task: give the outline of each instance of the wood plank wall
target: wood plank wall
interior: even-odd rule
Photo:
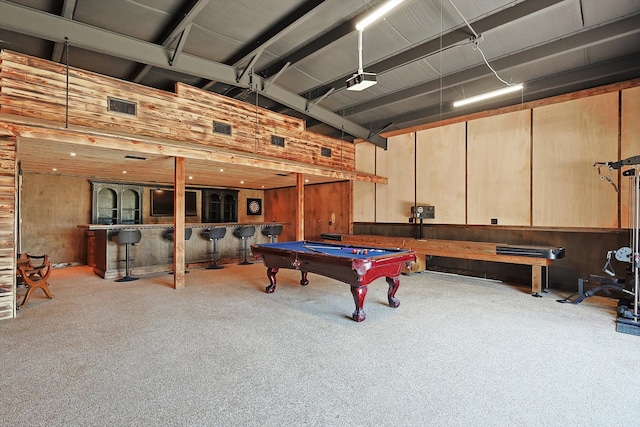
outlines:
[[[531,224],[531,150],[530,137],[531,133],[530,118],[531,111],[530,109],[468,122],[467,137],[467,224],[490,224],[493,219],[497,224],[526,225]]]
[[[355,148],[353,144],[305,130],[303,120],[280,114],[250,104],[178,83],[175,94],[69,67],[69,83],[67,92],[67,70],[64,65],[4,50],[0,54],[0,113],[29,117],[64,124],[68,121],[70,125],[186,143],[198,146],[224,148],[346,171],[355,171]],[[136,115],[132,116],[108,110],[108,97],[136,103]],[[232,124],[232,136],[226,136],[213,132],[213,121]],[[284,137],[285,148],[272,144],[271,135]],[[330,156],[321,155],[322,148],[332,151]]]
[[[382,176],[395,177],[389,180],[387,185],[376,184],[376,203],[375,208],[376,216],[376,222],[393,222],[405,212],[409,211],[415,200],[415,189],[413,184],[415,180],[415,133],[404,134],[393,138],[393,141],[388,141],[388,150],[377,147],[376,164],[376,171]]]
[[[15,232],[16,226],[15,218],[16,210],[16,138],[7,136],[0,136],[0,285],[15,290],[16,238]],[[13,305],[11,318],[15,316],[15,307]],[[12,296],[11,304],[15,305],[15,301]],[[6,309],[4,313],[6,316]]]
[[[640,155],[640,87],[637,87],[621,91],[621,160],[633,156]],[[631,180],[627,177],[620,177],[621,219],[621,227],[626,228],[630,228],[633,224],[633,220],[630,216],[629,201],[629,193]]]
[[[436,223],[464,224],[466,220],[465,181],[466,160],[465,123],[459,123],[451,125],[417,132],[416,166],[417,170],[416,183],[416,205],[435,205],[435,219],[424,219],[425,224]],[[405,207],[402,213],[406,219],[410,214],[410,207]]]
[[[615,228],[619,226],[618,219],[618,197],[612,186],[599,179],[594,162],[618,161],[618,93],[615,92],[541,107],[533,109],[533,177],[532,181],[533,189],[532,205],[533,211],[532,226],[567,226]]]
[[[352,220],[350,216],[352,200],[350,196],[351,190],[351,182],[346,181],[319,185],[309,185],[304,187],[304,240],[320,240],[321,234],[326,233],[348,234]],[[295,187],[272,190],[264,190],[264,216],[265,222],[277,221],[284,223],[282,235],[278,238],[279,241],[296,241],[295,225],[296,221],[295,211],[290,208],[295,205],[297,194]]]
[[[532,107],[431,128],[389,137],[389,149],[376,151],[376,169],[366,171],[389,177],[388,186],[377,185],[372,205],[370,192],[366,187],[354,186],[354,211],[363,222],[373,222],[360,213],[375,209],[377,223],[407,223],[410,215],[410,206],[414,204],[435,205],[435,220],[425,220],[425,224],[491,225],[491,219],[497,219],[497,224],[507,226],[613,228],[626,227],[628,183],[615,170],[611,178],[621,189],[620,193],[600,177],[593,163],[611,161],[640,154],[640,86],[621,90],[595,91],[591,94],[561,102],[546,101]]]

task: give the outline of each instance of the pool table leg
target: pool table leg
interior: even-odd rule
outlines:
[[[400,301],[396,298],[395,299],[395,294],[400,284],[399,277],[386,277],[386,280],[389,286],[388,295],[389,307],[396,308],[400,305]]]
[[[366,319],[366,315],[363,310],[364,301],[367,293],[368,287],[366,286],[352,286],[351,291],[355,302],[356,310],[352,313],[352,317],[354,321],[361,322]]]
[[[279,268],[271,267],[267,269],[267,275],[270,282],[270,285],[265,288],[266,293],[272,293],[275,291],[276,287],[276,274],[279,270]]]
[[[300,285],[304,286],[308,285],[309,281],[308,282],[307,276],[308,272],[306,271],[301,271],[301,278]]]

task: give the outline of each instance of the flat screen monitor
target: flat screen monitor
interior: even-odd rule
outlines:
[[[174,190],[158,189],[151,189],[151,216],[173,216],[174,212]],[[195,191],[185,191],[185,216],[197,216],[197,205],[196,203],[197,195]]]

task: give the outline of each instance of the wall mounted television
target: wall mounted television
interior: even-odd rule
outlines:
[[[173,216],[174,212],[174,191],[166,189],[151,189],[151,216]],[[197,216],[197,192],[187,190],[185,193],[185,216]]]

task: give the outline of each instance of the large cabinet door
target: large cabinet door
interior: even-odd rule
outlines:
[[[142,187],[134,185],[114,183],[92,182],[92,223],[97,224],[138,224],[142,223],[142,200],[143,194]]]
[[[202,222],[208,223],[237,222],[238,214],[238,190],[207,189],[202,192],[203,201],[202,205],[203,209]]]

